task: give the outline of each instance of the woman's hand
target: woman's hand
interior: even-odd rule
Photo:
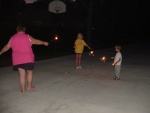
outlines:
[[[48,42],[44,42],[44,45],[47,46],[50,44]]]

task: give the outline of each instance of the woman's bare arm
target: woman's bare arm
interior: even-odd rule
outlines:
[[[31,39],[32,44],[39,45],[43,45],[48,46],[50,44],[48,42],[37,39],[36,39],[31,36],[28,37]]]
[[[10,40],[2,49],[0,52],[0,55],[9,50],[10,48]]]

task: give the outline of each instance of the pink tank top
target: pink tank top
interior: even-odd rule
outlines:
[[[29,34],[26,34],[22,32],[19,32],[17,33],[11,37],[10,41],[10,45],[12,49],[12,59],[13,65],[15,65],[27,63],[32,63],[36,62],[34,60],[34,55],[32,49],[32,43],[28,35]]]

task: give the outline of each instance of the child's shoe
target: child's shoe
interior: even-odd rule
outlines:
[[[76,69],[80,69],[77,65]]]
[[[120,80],[120,78],[116,78],[116,80]]]
[[[79,69],[82,69],[81,65],[80,67],[79,65]]]
[[[117,77],[115,78],[113,79],[115,80],[119,80],[121,79]]]

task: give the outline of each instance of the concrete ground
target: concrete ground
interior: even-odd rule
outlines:
[[[8,67],[0,68],[0,113],[150,113],[150,60],[149,62],[150,52],[146,50],[148,46],[144,46],[140,44],[136,44],[138,45],[126,46],[122,49],[123,60],[122,63],[122,67],[120,76],[121,78],[119,81],[113,80],[114,72],[114,67],[111,65],[113,61],[109,58],[115,55],[114,48],[107,49],[103,50],[99,50],[95,51],[95,56],[90,56],[85,52],[82,58],[82,67],[84,68],[79,70],[75,69],[75,56],[73,55],[38,61],[36,63],[34,73],[34,79],[33,83],[37,88],[33,91],[28,91],[24,94],[20,93],[19,77],[17,72],[12,70],[12,66]],[[100,58],[105,55],[107,59],[106,62],[101,62]]]

